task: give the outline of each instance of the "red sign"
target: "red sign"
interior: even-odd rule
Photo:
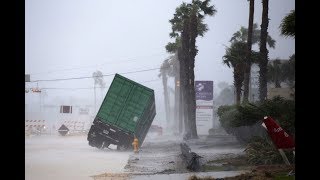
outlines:
[[[295,144],[293,138],[280,127],[271,117],[265,117],[263,121],[268,131],[268,133],[273,141],[273,142],[278,149],[290,149],[295,147]]]
[[[205,106],[197,105],[196,108],[199,109],[213,109],[213,106]]]

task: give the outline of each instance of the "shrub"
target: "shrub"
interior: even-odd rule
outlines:
[[[226,130],[231,127],[249,126],[253,125],[259,121],[263,119],[264,116],[270,116],[274,118],[280,125],[284,129],[290,134],[295,134],[295,125],[294,127],[295,119],[295,102],[292,100],[286,100],[278,96],[270,100],[267,100],[262,103],[257,103],[255,104],[258,108],[252,106],[248,104],[246,104],[239,106],[234,105],[230,106],[220,106],[217,113],[220,118],[219,119],[222,127],[226,129]]]
[[[273,144],[269,138],[254,137],[249,143],[248,142],[245,152],[248,159],[248,163],[251,164],[255,165],[278,164],[283,164],[284,162],[279,152]],[[293,153],[289,151],[285,151],[285,155],[286,154],[288,159],[291,163],[295,161],[294,160]]]

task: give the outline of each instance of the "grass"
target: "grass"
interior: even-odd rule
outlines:
[[[250,169],[250,167],[247,162],[247,158],[244,156],[237,156],[239,157],[226,158],[213,160],[209,161],[205,164],[202,167],[204,172],[217,171],[227,171],[242,170],[246,170]]]
[[[282,172],[275,174],[274,177],[275,180],[295,180],[295,176],[287,176],[288,172]]]

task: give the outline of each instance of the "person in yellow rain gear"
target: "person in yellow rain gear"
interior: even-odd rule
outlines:
[[[134,136],[134,140],[132,144],[134,149],[134,153],[138,153],[139,143],[139,141],[136,136]]]

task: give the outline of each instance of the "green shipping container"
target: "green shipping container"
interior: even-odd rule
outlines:
[[[154,90],[137,83],[118,74],[116,74],[102,103],[94,121],[94,126],[100,126],[98,127],[91,127],[90,131],[104,131],[108,133],[100,133],[100,135],[103,135],[106,140],[99,140],[99,145],[101,141],[106,143],[108,145],[111,143],[119,145],[120,144],[127,146],[130,146],[131,142],[124,142],[123,138],[127,140],[127,135],[131,137],[128,139],[133,139],[134,135],[138,138],[141,145],[147,133],[156,114],[155,105]],[[88,141],[90,139],[88,133]]]

